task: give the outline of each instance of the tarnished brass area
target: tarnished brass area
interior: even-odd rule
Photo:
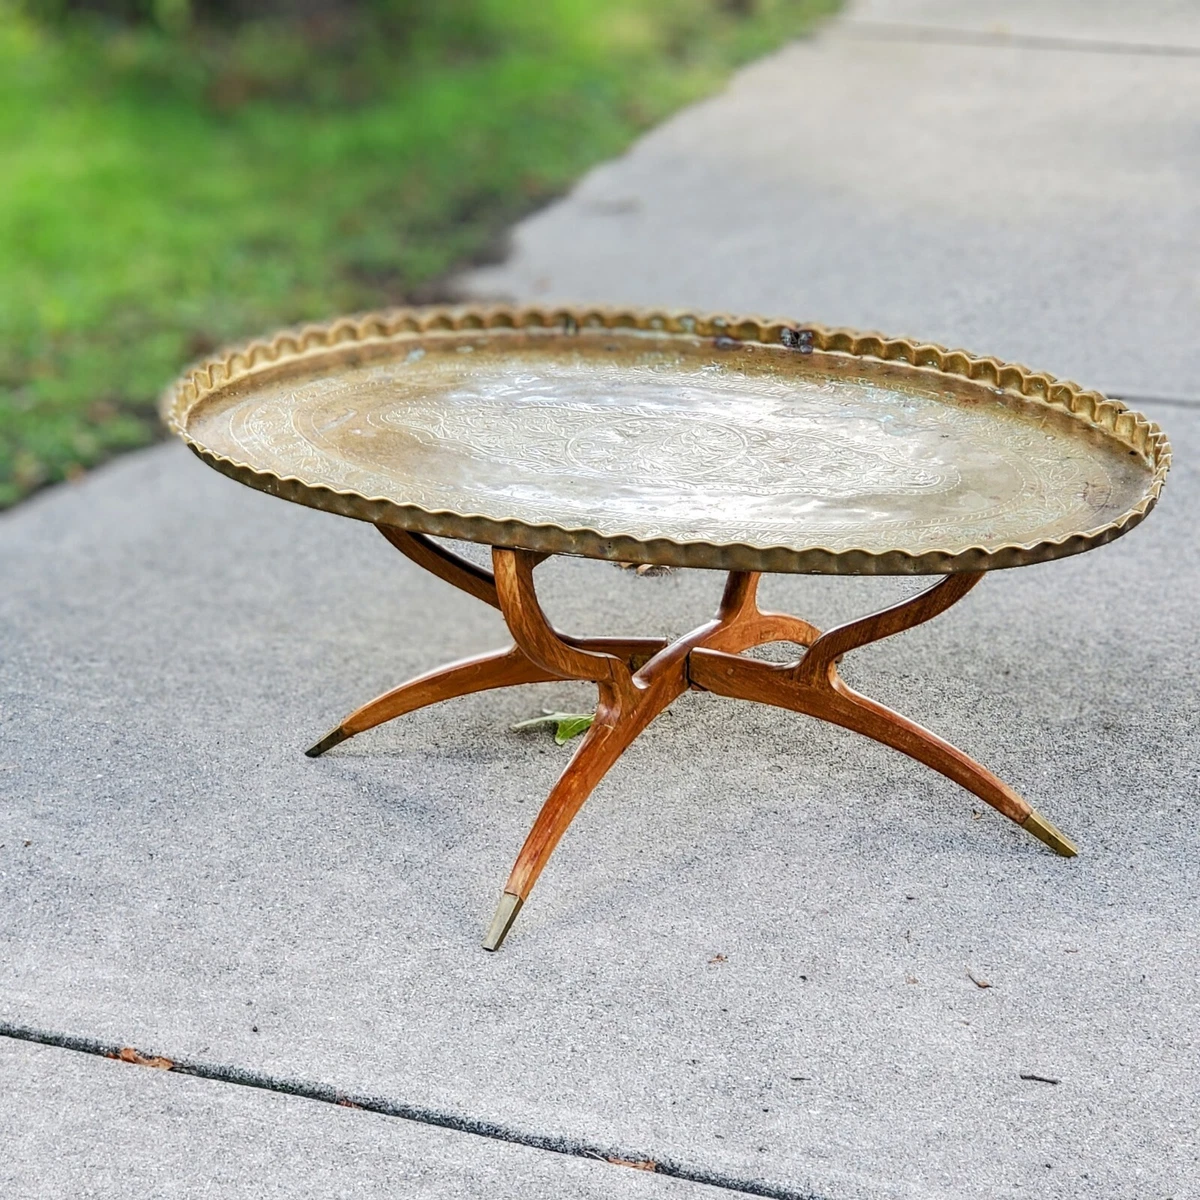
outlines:
[[[506,891],[502,893],[497,908],[483,940],[483,949],[494,951],[499,949],[523,905],[523,898]]]
[[[1074,858],[1078,853],[1078,849],[1074,843],[1035,809],[1021,822],[1022,827],[1061,856]]]
[[[307,756],[313,758],[319,757],[327,751],[340,744],[351,736],[339,725],[332,730],[312,746],[304,752]]]
[[[163,399],[169,425],[209,464],[244,483],[290,500],[401,529],[541,552],[680,566],[781,572],[938,574],[1016,566],[1077,553],[1116,538],[1141,520],[1157,500],[1171,458],[1167,438],[1155,424],[1118,402],[1020,367],[916,342],[781,321],[614,310],[404,309],[295,331],[230,352],[189,372]]]

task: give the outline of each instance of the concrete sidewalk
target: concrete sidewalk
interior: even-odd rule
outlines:
[[[899,3],[861,4],[814,41],[796,44],[740,73],[727,91],[652,132],[621,158],[590,173],[567,199],[520,225],[510,261],[470,277],[476,293],[534,300],[589,300],[778,314],[917,336],[1014,359],[1121,394],[1195,397],[1191,348],[1200,301],[1197,236],[1200,184],[1197,119],[1199,64],[1195,58],[1096,51],[1084,40],[1073,51],[1010,45],[1011,34],[956,45],[954,31],[993,28],[989,15],[1006,8],[1024,17],[1033,44],[1072,24],[1085,32],[1092,10],[1106,14],[1102,34],[1175,43],[1186,8],[1193,40],[1200,48],[1200,15],[1193,6],[1165,4],[1160,33],[1154,21],[1159,5]],[[909,38],[896,23],[908,9],[920,25]]]
[[[723,1191],[658,1175],[414,1122],[284,1094],[151,1070],[139,1070],[95,1056],[0,1038],[0,1077],[4,1082],[0,1127],[4,1137],[0,1174],[5,1198],[110,1196],[194,1198],[201,1195],[273,1197],[422,1198],[568,1196],[589,1200],[722,1200]]]
[[[488,957],[477,943],[519,843],[568,751],[508,728],[545,704],[586,705],[588,689],[546,686],[467,698],[375,730],[314,763],[300,751],[355,704],[427,666],[504,641],[498,616],[401,560],[370,529],[236,487],[172,445],[129,457],[0,518],[0,1015],[3,1030],[135,1047],[247,1087],[0,1040],[0,1195],[492,1195],[715,1196],[721,1189],[824,1200],[1038,1197],[1162,1200],[1200,1196],[1197,965],[1200,960],[1200,832],[1191,816],[1198,784],[1200,397],[1189,370],[1200,307],[1200,75],[1195,58],[1160,50],[1200,44],[1185,5],[1090,6],[1006,6],[1008,30],[993,29],[999,5],[873,3],[741,74],[726,93],[679,116],[516,231],[512,260],[469,280],[477,294],[770,311],[965,344],[1146,400],[1175,442],[1175,465],[1160,509],[1129,537],[1089,555],[992,577],[942,619],[848,659],[848,679],[977,755],[1081,844],[1081,858],[1062,861],[939,776],[854,735],[784,714],[691,694],[636,744],[573,825],[501,953]],[[568,629],[679,633],[712,610],[721,580],[703,571],[642,579],[597,562],[548,563],[547,606]],[[765,601],[827,624],[913,590],[912,580],[768,579]],[[357,1111],[300,1097],[336,1094],[384,1111]],[[680,1179],[595,1160],[655,1161]]]

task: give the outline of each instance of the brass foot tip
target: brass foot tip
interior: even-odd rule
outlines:
[[[315,744],[305,751],[306,756],[314,759],[352,736],[340,726],[331,731]]]
[[[1029,832],[1061,856],[1074,858],[1078,853],[1078,849],[1072,841],[1034,809],[1021,824]]]
[[[523,898],[511,893],[503,892],[482,944],[484,949],[495,952],[503,942],[523,904]]]

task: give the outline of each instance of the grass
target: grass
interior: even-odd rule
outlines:
[[[379,24],[258,22],[232,30],[194,29],[172,33],[74,19],[48,30],[0,1],[0,508],[157,436],[154,396],[187,361],[228,340],[294,321],[428,297],[434,280],[484,254],[511,220],[560,192],[588,166],[622,151],[643,128],[720,85],[734,66],[804,31],[837,0],[546,0],[535,5],[489,0],[424,7],[448,13],[396,31]]]

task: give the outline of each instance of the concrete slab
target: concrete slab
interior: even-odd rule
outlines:
[[[69,1051],[0,1038],[0,1194],[13,1200],[29,1197],[131,1198],[221,1195],[248,1197],[320,1196],[339,1197],[519,1198],[568,1195],[593,1200],[696,1200],[725,1195],[719,1190],[648,1173],[291,1096],[132,1066]]]
[[[511,260],[466,278],[476,293],[538,301],[585,301],[760,312],[908,334],[1004,356],[1121,394],[1190,396],[1196,393],[1190,343],[1200,312],[1200,153],[1200,74],[1193,59],[868,39],[835,24],[821,37],[795,44],[739,74],[724,95],[688,110],[639,142],[627,155],[590,173],[566,199],[517,226]]]
[[[605,782],[566,838],[501,955],[476,946],[512,857],[566,752],[508,727],[541,706],[586,704],[587,689],[548,687],[472,698],[406,718],[310,762],[299,751],[353,705],[425,666],[501,642],[499,618],[408,565],[368,529],[237,488],[171,446],[129,458],[0,519],[0,1014],[7,1020],[330,1086],[664,1163],[772,1195],[854,1198],[1185,1197],[1200,1190],[1195,1003],[1200,834],[1189,816],[1197,785],[1197,615],[1200,407],[1147,406],[1174,437],[1177,463],[1160,510],[1129,538],[1082,558],[997,575],[936,623],[853,656],[849,680],[976,753],[1082,844],[1082,857],[1064,862],[924,768],[836,729],[695,694],[655,726]],[[1166,59],[870,44],[835,32],[747,70],[724,97],[681,116],[518,231],[516,259],[476,283],[518,296],[772,310],[964,343],[1125,392],[1188,394],[1196,303],[1195,74]],[[548,607],[566,628],[679,632],[712,610],[720,580],[703,572],[639,579],[600,563],[546,565]],[[769,579],[766,601],[829,624],[913,590],[911,581]]]
[[[1200,51],[1200,16],[1192,0],[1149,0],[1130,5],[1126,0],[914,0],[858,0],[848,6],[843,27],[858,25],[885,25],[909,36],[925,34],[962,34],[1016,40],[1028,47],[1036,46],[1037,40],[1062,41],[1084,52],[1174,54]]]

